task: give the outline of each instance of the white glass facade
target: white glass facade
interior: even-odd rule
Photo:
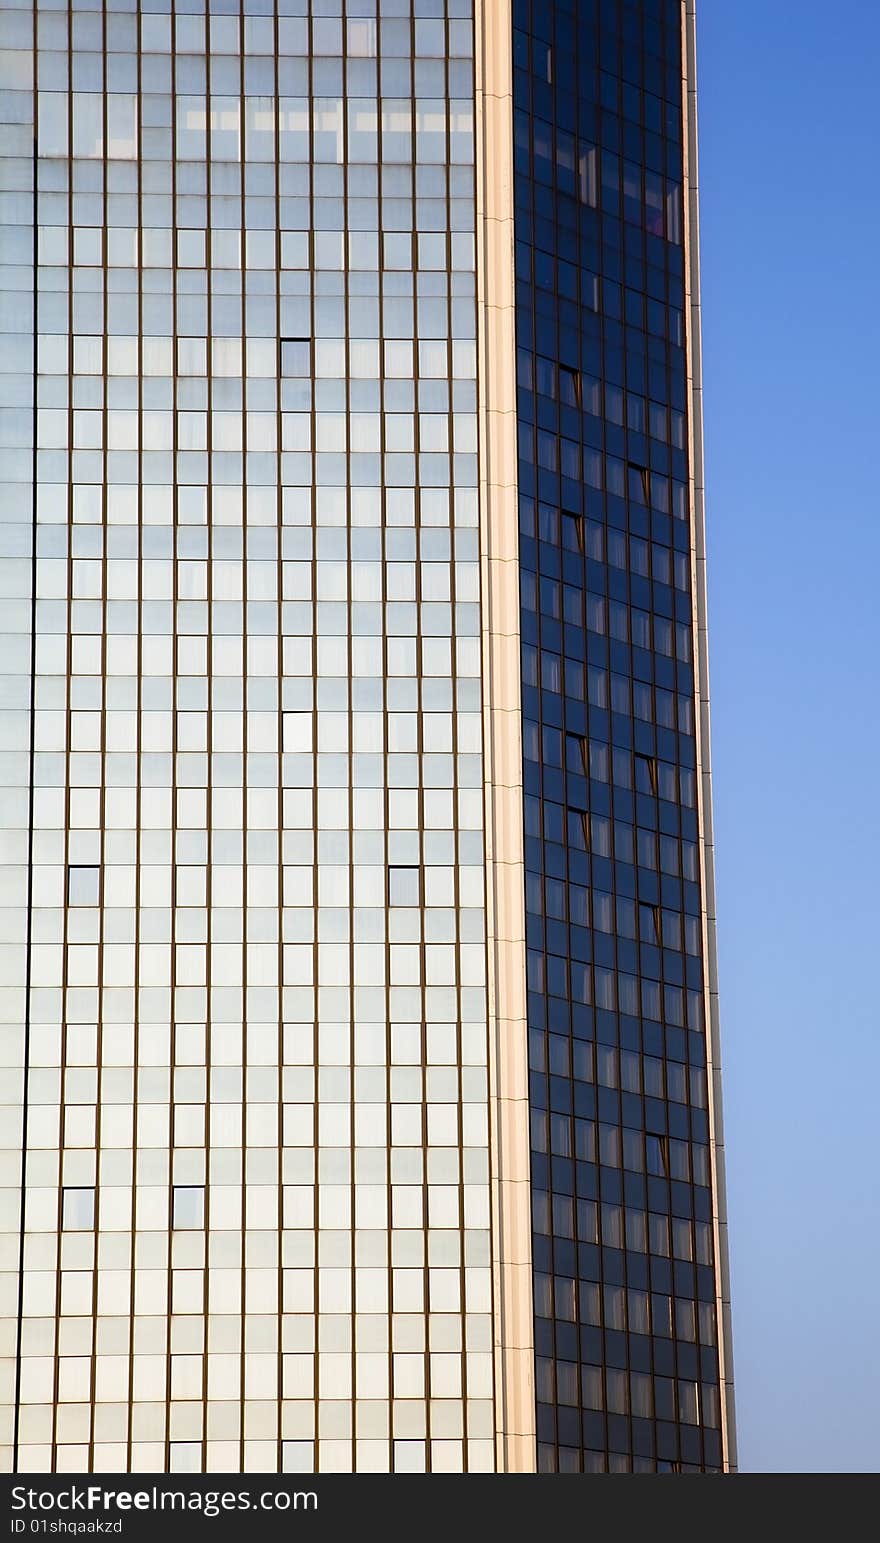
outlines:
[[[4,1007],[5,1168],[6,1466],[25,1470],[443,1470],[494,1466],[476,372],[473,18],[470,0],[210,0],[16,5],[3,9],[3,627]],[[18,1242],[22,1142],[25,1153],[24,1244]]]

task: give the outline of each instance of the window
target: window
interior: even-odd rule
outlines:
[[[648,492],[648,475],[645,468],[630,461],[627,465],[627,480],[629,497],[631,501],[640,504],[647,505],[649,501]]]
[[[582,776],[586,774],[586,763],[587,745],[585,740],[580,735],[566,734],[566,765],[569,772]]]
[[[90,1231],[95,1227],[95,1191],[93,1187],[75,1187],[62,1190],[62,1226],[64,1230]]]
[[[668,1145],[667,1138],[650,1135],[646,1135],[647,1168],[649,1175],[664,1177],[668,1176]]]
[[[372,20],[357,20],[347,22],[347,47],[349,56],[360,58],[371,58],[376,56],[376,22]],[[299,1443],[290,1443],[291,1447]]]
[[[287,1440],[282,1443],[282,1472],[307,1473],[313,1473],[314,1467],[313,1442],[305,1440]]]
[[[539,356],[536,363],[537,392],[555,400],[557,393],[556,377],[557,367],[555,361]]]
[[[657,767],[654,759],[637,754],[635,758],[636,786],[637,792],[648,795],[657,796]]]
[[[170,1472],[175,1473],[200,1473],[202,1468],[201,1454],[202,1450],[200,1441],[172,1441],[169,1448],[170,1456]]]
[[[72,865],[68,868],[67,903],[71,906],[98,906],[100,902],[100,868],[96,866],[84,866]]]
[[[559,391],[560,399],[563,405],[580,408],[581,402],[580,377],[578,372],[560,363],[559,370]]]
[[[74,230],[74,263],[79,266],[100,266],[103,260],[103,231],[97,228],[81,227]]]
[[[533,72],[538,79],[547,83],[551,83],[553,78],[552,73],[552,52],[549,44],[534,37],[532,41],[532,62]]]
[[[314,739],[314,729],[313,714],[309,712],[291,712],[283,712],[282,718],[284,751],[304,754],[312,752]]]
[[[420,869],[414,866],[410,867],[395,866],[389,868],[389,905],[394,906],[402,906],[417,907],[420,903]]]
[[[283,376],[302,377],[308,377],[312,375],[311,340],[305,337],[281,338],[281,372]]]
[[[177,262],[179,267],[204,268],[206,263],[206,231],[193,229],[178,229],[177,234]]]
[[[562,544],[564,549],[577,552],[583,552],[583,520],[579,516],[563,513],[562,520]]]
[[[598,202],[597,173],[597,153],[595,147],[582,141],[579,148],[578,167],[578,196],[580,201],[590,207],[595,208]]]
[[[173,1186],[172,1226],[176,1229],[200,1230],[205,1226],[205,1192],[203,1186]]]

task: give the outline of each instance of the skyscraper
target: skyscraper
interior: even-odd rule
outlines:
[[[692,4],[669,0],[435,0],[7,0],[3,13],[2,802],[5,847],[3,1037],[5,1466],[23,1471],[562,1471],[721,1470],[734,1464],[715,967],[703,532]]]

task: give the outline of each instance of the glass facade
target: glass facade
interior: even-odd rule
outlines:
[[[714,1227],[709,1124],[696,716],[683,208],[683,12],[677,0],[514,0],[514,134],[524,791],[538,1467],[544,1471],[715,1470],[722,1466]]]
[[[16,954],[7,995],[13,1149],[24,1132],[26,1203],[21,1288],[9,1272],[18,1412],[4,1435],[21,1469],[455,1469],[493,1465],[477,487],[473,19],[469,0],[246,1],[74,0],[73,5],[4,6],[4,370],[4,669],[14,671],[3,745],[14,861],[7,900]],[[26,1084],[17,1024],[28,1021]]]
[[[0,817],[4,863],[0,912],[2,1467],[27,1472],[626,1470],[723,1467],[702,840],[694,563],[680,3],[650,0],[6,0],[0,22]],[[517,396],[490,318],[516,305]],[[502,504],[518,484],[520,547],[499,560]],[[489,164],[489,100],[516,179]],[[508,1162],[531,1117],[531,1169]],[[512,671],[492,640],[513,640]]]

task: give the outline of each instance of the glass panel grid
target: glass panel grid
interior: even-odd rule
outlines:
[[[4,269],[6,424],[4,519],[12,691],[5,745],[14,862],[6,904],[22,916],[5,1000],[11,1025],[29,1019],[22,1310],[12,1272],[10,1306],[22,1356],[13,1461],[23,1470],[436,1470],[493,1467],[474,265],[473,20],[468,0],[435,3],[170,5],[9,8],[3,124],[13,261]],[[33,619],[34,744],[27,743]],[[23,1089],[13,1047],[10,1087]]]
[[[518,394],[523,712],[538,1460],[541,1471],[714,1470],[722,1466],[704,1012],[704,967],[699,874],[682,227],[681,5],[666,0],[640,4],[515,0],[514,13]]]

